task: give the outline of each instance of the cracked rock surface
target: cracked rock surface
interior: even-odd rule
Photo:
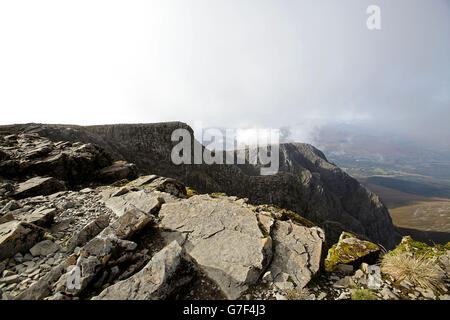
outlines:
[[[277,222],[278,228],[274,231],[275,247],[271,235],[266,235],[261,229],[254,206],[238,203],[234,197],[213,197],[206,195],[198,195],[188,199],[163,205],[159,214],[161,218],[161,227],[167,230],[186,234],[185,246],[187,252],[212,279],[216,281],[229,298],[234,299],[238,297],[251,285],[257,282],[263,273],[272,262],[271,268],[278,273],[284,271],[300,286],[304,286],[318,270],[323,239],[319,236],[317,232],[323,236],[323,231],[317,228],[311,231],[307,228],[286,222]],[[274,224],[274,219],[266,215],[266,225]],[[284,232],[278,229],[285,228]]]

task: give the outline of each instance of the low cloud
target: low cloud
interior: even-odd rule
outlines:
[[[416,139],[437,142],[450,141],[448,122],[450,115],[450,43],[447,38],[450,31],[450,5],[446,0],[425,1],[421,0],[375,1],[381,8],[382,30],[370,31],[366,28],[366,8],[374,1],[358,0],[286,1],[258,0],[134,1],[125,5],[117,1],[79,1],[75,3],[44,1],[28,1],[26,5],[7,1],[0,3],[0,78],[2,115],[0,123],[36,122],[94,124],[132,122],[182,121],[192,124],[198,120],[211,127],[232,128],[281,128],[283,140],[313,142],[318,131],[327,126],[337,124],[361,124],[364,129],[398,133]]]

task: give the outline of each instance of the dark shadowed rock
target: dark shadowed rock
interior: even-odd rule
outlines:
[[[4,161],[9,159],[10,157],[9,153],[6,152],[2,150],[0,150],[0,161]]]
[[[14,200],[10,200],[0,211],[2,213],[6,213],[12,211],[13,211],[20,208],[19,204]]]
[[[137,167],[133,164],[120,162],[104,168],[99,171],[99,180],[106,183],[110,183],[121,180],[125,179],[130,180],[137,178]]]
[[[185,185],[179,181],[175,179],[170,178],[166,178],[160,177],[162,178],[156,178],[146,185],[146,190],[147,188],[153,191],[158,191],[167,193],[176,196],[174,197],[185,198],[187,194]]]
[[[185,285],[191,278],[187,277],[177,279],[177,272],[181,266],[183,249],[174,241],[153,256],[153,257],[147,265],[139,272],[128,279],[119,282],[109,287],[103,291],[97,296],[92,300],[146,300],[165,299],[175,290],[179,287]]]

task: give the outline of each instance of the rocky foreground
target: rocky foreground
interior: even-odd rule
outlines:
[[[351,233],[343,232],[336,243],[327,243],[327,235],[323,229],[295,212],[270,205],[249,203],[248,199],[219,193],[200,194],[177,180],[156,175],[138,175],[136,166],[126,162],[116,162],[101,148],[93,144],[66,142],[53,142],[36,134],[11,134],[0,137],[0,293],[2,299],[134,299],[363,299],[449,299],[450,244],[432,247],[405,238],[394,251],[387,252],[380,246]],[[398,272],[389,257],[421,257],[434,266],[420,269],[423,274]]]

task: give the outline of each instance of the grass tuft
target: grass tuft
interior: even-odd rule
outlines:
[[[388,254],[384,256],[381,265],[381,270],[383,273],[391,275],[395,280],[400,282],[406,280],[420,287],[431,289],[438,287],[443,281],[442,275],[436,264],[436,259],[418,255],[413,255],[407,252],[394,255]]]
[[[288,300],[312,300],[311,294],[307,288],[299,289],[297,286],[296,288],[285,290],[285,295]]]
[[[352,295],[351,299],[354,300],[378,300],[378,298],[371,290],[365,289],[358,289],[353,292]]]

